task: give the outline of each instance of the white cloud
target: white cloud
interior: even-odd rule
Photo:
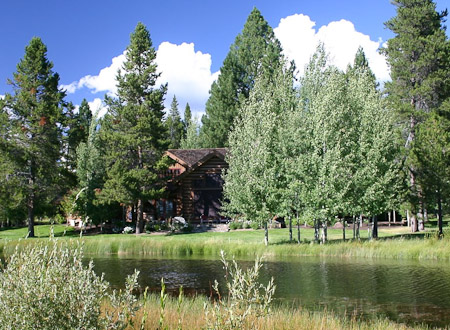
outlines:
[[[308,16],[301,14],[296,14],[282,19],[274,31],[281,44],[288,59],[294,60],[301,76],[303,74],[305,66],[314,52],[319,42],[323,42],[326,50],[330,56],[330,62],[342,70],[346,69],[348,64],[352,64],[357,50],[359,46],[363,47],[365,54],[368,59],[370,67],[379,81],[385,81],[390,79],[388,67],[384,56],[378,53],[379,48],[383,42],[382,40],[375,41],[371,40],[369,36],[357,31],[352,22],[344,20],[331,22],[327,25],[321,27],[316,31],[315,24]]]
[[[189,103],[193,112],[203,112],[206,101],[209,96],[209,90],[213,81],[217,78],[219,72],[211,73],[211,58],[210,54],[205,54],[199,51],[195,51],[193,43],[184,43],[178,45],[167,42],[163,42],[158,46],[156,62],[161,75],[156,84],[157,85],[168,83],[168,92],[165,103],[168,108],[175,94],[180,106],[180,112],[183,113],[185,104]],[[78,90],[84,87],[92,90],[92,93],[105,92],[111,95],[117,93],[116,82],[116,77],[118,69],[120,69],[125,59],[125,53],[113,58],[111,65],[101,70],[98,75],[87,75],[79,80],[67,85],[60,85],[70,93],[74,93]]]
[[[100,70],[99,74],[94,76],[90,75],[84,76],[78,81],[73,82],[67,85],[62,85],[59,87],[63,88],[70,94],[74,93],[78,90],[84,87],[91,89],[93,94],[101,92],[105,92],[109,94],[115,94],[117,90],[116,85],[116,76],[118,71],[122,66],[125,59],[125,51],[124,53],[112,59],[111,65]]]
[[[168,107],[175,94],[180,105],[180,112],[183,112],[185,104],[189,103],[193,112],[203,112],[205,104],[209,96],[209,90],[213,81],[217,79],[218,73],[211,73],[211,58],[210,54],[205,54],[199,51],[195,51],[193,43],[184,43],[178,45],[167,42],[162,42],[158,48],[156,61],[158,65],[158,70],[162,73],[158,83],[168,82],[168,94],[166,98],[166,107]]]
[[[5,97],[5,95],[0,95],[0,99],[4,99]]]
[[[94,114],[98,111],[97,117],[99,118],[103,117],[106,114],[107,110],[107,106],[106,108],[101,98],[96,98],[92,101],[88,102],[88,104],[90,108],[92,113]]]

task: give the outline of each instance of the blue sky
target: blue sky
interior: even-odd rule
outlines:
[[[217,75],[230,46],[242,28],[252,8],[257,7],[275,31],[282,44],[287,57],[295,60],[300,74],[305,63],[319,41],[324,42],[334,64],[343,68],[352,60],[358,46],[362,45],[368,57],[372,68],[380,81],[389,79],[388,69],[382,56],[377,53],[377,48],[393,35],[382,24],[395,14],[395,7],[387,0],[307,0],[252,1],[240,0],[218,1],[214,0],[166,1],[124,0],[59,1],[53,0],[36,1],[22,0],[7,0],[2,5],[2,13],[0,21],[0,39],[2,46],[0,53],[0,96],[12,90],[5,80],[11,78],[27,44],[33,36],[40,36],[48,48],[48,57],[54,64],[54,70],[60,74],[60,82],[68,91],[67,99],[78,105],[84,97],[88,100],[93,108],[100,107],[105,93],[114,93],[114,76],[123,59],[123,53],[129,42],[129,36],[139,21],[143,22],[150,31],[154,47],[158,52],[158,64],[162,74],[160,83],[166,82],[170,85],[165,104],[169,104],[175,93],[179,101],[181,113],[187,101],[199,115],[203,112],[210,85]],[[450,6],[450,0],[437,0],[438,11]]]

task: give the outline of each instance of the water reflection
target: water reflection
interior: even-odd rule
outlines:
[[[366,317],[385,316],[395,321],[409,323],[425,323],[431,326],[446,326],[450,324],[450,263],[422,262],[399,260],[379,260],[301,257],[284,259],[275,261],[265,261],[261,274],[261,279],[265,284],[273,275],[277,286],[276,295],[277,303],[302,306],[311,309],[325,308],[344,314]],[[104,258],[94,258],[95,270],[99,273],[105,273],[105,279],[115,287],[123,287],[125,277],[137,269],[141,272],[139,285],[143,288],[148,286],[152,291],[160,291],[160,280],[163,276],[168,292],[177,292],[181,284],[187,294],[211,294],[211,284],[217,279],[224,289],[224,271],[220,260],[188,258],[180,259],[153,259],[111,256]],[[254,263],[250,260],[238,261],[244,268]]]

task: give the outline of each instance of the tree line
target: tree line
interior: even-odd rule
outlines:
[[[182,121],[175,96],[166,115],[163,104],[168,85],[155,86],[159,75],[155,61],[156,55],[148,30],[140,22],[131,36],[125,62],[117,76],[118,95],[104,98],[108,111],[102,119],[93,113],[84,99],[77,112],[73,105],[65,100],[66,93],[59,88],[59,75],[53,71],[53,63],[47,59],[47,50],[41,39],[33,37],[10,82],[13,92],[0,101],[0,223],[16,223],[27,219],[32,237],[35,216],[54,215],[58,207],[75,212],[94,223],[100,223],[121,212],[121,206],[132,206],[136,211],[137,233],[143,230],[143,202],[164,196],[164,180],[161,175],[169,164],[162,154],[169,148],[228,147],[229,170],[224,176],[224,208],[228,214],[259,221],[264,225],[275,216],[289,217],[296,212],[316,225],[332,223],[337,216],[372,217],[375,225],[377,214],[401,207],[409,212],[412,232],[421,229],[428,210],[437,210],[442,235],[442,215],[449,208],[450,160],[449,42],[444,24],[448,11],[438,12],[432,0],[399,0],[393,2],[397,9],[397,15],[384,24],[395,34],[381,51],[386,57],[393,78],[382,87],[378,84],[362,48],[357,51],[353,65],[342,71],[330,65],[325,48],[321,44],[307,66],[304,75],[297,80],[295,63],[285,61],[280,43],[258,9],[253,9],[225,59],[217,80],[212,84],[201,126],[187,104]]]
[[[109,112],[102,118],[92,112],[86,100],[82,102],[78,110],[69,102],[65,101],[66,92],[59,88],[59,75],[53,71],[53,63],[47,59],[47,49],[41,39],[36,37],[30,41],[12,79],[7,82],[13,87],[13,92],[0,101],[0,221],[3,226],[21,224],[26,218],[29,228],[29,236],[34,236],[35,217],[47,216],[54,217],[60,213],[77,214],[87,221],[97,224],[121,214],[121,206],[134,206],[138,232],[143,230],[143,201],[158,198],[164,193],[165,182],[162,175],[169,164],[162,154],[169,148],[178,148],[189,143],[190,126],[194,126],[189,105],[185,108],[185,121],[181,120],[175,95],[166,117],[163,103],[168,84],[155,87],[159,75],[155,61],[156,55],[148,30],[142,23],[138,23],[127,48],[126,59],[116,78],[118,90],[117,96],[104,98]]]

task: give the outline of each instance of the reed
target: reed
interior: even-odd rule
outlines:
[[[410,259],[425,260],[425,259],[450,260],[450,238],[445,238],[440,240],[432,236],[428,237],[413,235],[406,235],[403,228],[387,231],[381,230],[382,238],[372,241],[365,239],[358,241],[348,240],[344,242],[340,238],[341,230],[330,230],[328,243],[321,245],[313,242],[313,229],[302,229],[302,235],[304,239],[301,244],[287,241],[288,231],[284,229],[274,229],[269,232],[270,243],[267,248],[263,243],[263,232],[251,230],[226,232],[209,232],[190,234],[160,235],[130,235],[120,234],[83,236],[85,253],[91,255],[112,255],[116,254],[150,256],[217,256],[222,249],[228,254],[237,257],[253,257],[262,255],[267,257],[286,256],[317,256]],[[7,255],[11,254],[17,245],[21,247],[26,247],[44,239],[16,239],[21,235],[15,234],[13,229],[8,231],[0,231],[0,253]],[[74,242],[80,239],[71,232],[72,236],[64,236],[65,240]],[[62,236],[64,226],[57,227],[57,232]],[[23,229],[15,229],[22,234]]]
[[[281,306],[273,308],[271,313],[263,318],[251,317],[246,321],[243,329],[259,329],[263,330],[284,329],[334,329],[369,330],[400,329],[404,330],[409,329],[426,329],[429,327],[417,325],[411,326],[400,324],[390,320],[382,318],[365,319],[365,320],[352,317],[339,316],[330,311],[310,311],[300,308],[285,307]],[[211,309],[211,304],[208,298],[202,297],[185,297],[180,307],[177,297],[169,297],[165,300],[164,313],[164,326],[168,329],[207,329],[207,320],[204,313],[205,305]],[[160,314],[161,310],[160,303],[160,295],[153,294],[148,297],[146,308],[147,316],[145,324],[141,322],[144,311],[142,308],[136,315],[134,325],[134,329],[157,329],[159,326]]]

